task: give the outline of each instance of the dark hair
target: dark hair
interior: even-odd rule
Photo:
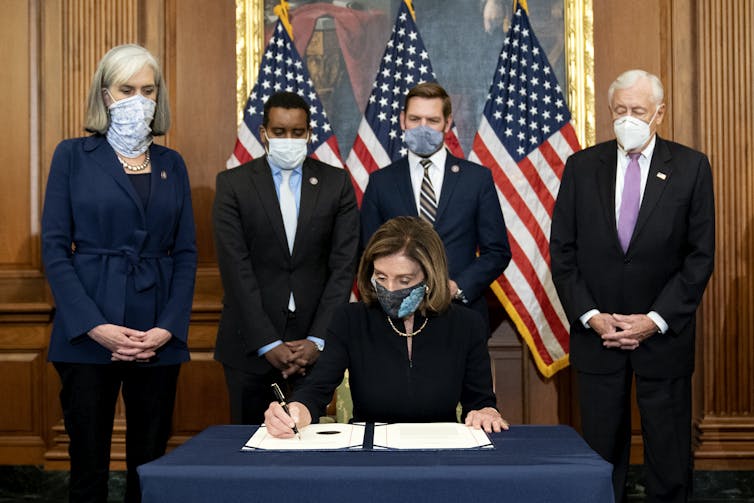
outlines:
[[[384,223],[371,237],[361,258],[357,274],[357,284],[363,303],[370,305],[377,301],[371,279],[374,273],[374,261],[380,258],[400,253],[418,263],[423,271],[428,289],[426,296],[418,308],[422,311],[440,313],[446,310],[451,304],[446,253],[440,237],[429,223],[419,218],[403,216],[391,219]]]
[[[411,89],[407,94],[404,104],[404,113],[408,110],[409,99],[416,97],[427,99],[442,99],[443,115],[446,120],[452,114],[452,107],[450,98],[444,88],[438,84],[433,82],[425,82],[419,84]]]
[[[308,128],[311,121],[311,112],[308,104],[302,97],[295,93],[286,91],[276,93],[269,97],[264,105],[263,112],[263,120],[262,125],[266,127],[269,121],[269,110],[274,107],[289,109],[301,109],[305,111],[307,127]]]

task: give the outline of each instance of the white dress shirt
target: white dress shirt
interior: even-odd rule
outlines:
[[[447,157],[447,150],[443,147],[429,157],[432,162],[429,172],[429,177],[432,184],[438,206],[439,206],[440,197],[444,175],[445,165]],[[420,212],[420,204],[421,186],[424,175],[424,167],[419,163],[423,158],[409,151],[408,158],[412,187],[415,199],[415,204],[418,212]]]
[[[616,172],[615,203],[615,217],[616,225],[619,220],[619,215],[622,199],[622,195],[626,170],[630,159],[627,152],[618,145],[618,150]],[[640,169],[641,182],[640,191],[640,206],[643,199],[643,193],[645,189],[648,177],[651,162],[656,142],[656,135],[653,135],[652,139],[642,151],[638,160]],[[664,319],[654,310],[646,314],[658,327],[660,333],[666,333],[668,326]],[[580,319],[585,328],[589,328],[588,321],[595,315],[601,312],[596,309],[591,309],[581,316]],[[618,313],[621,314],[633,314],[631,313]]]

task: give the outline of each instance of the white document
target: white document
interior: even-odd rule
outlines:
[[[492,444],[484,430],[479,430],[457,423],[396,423],[383,425],[375,425],[373,442],[374,448],[398,449],[431,450],[462,449],[493,448]]]
[[[326,424],[313,424],[299,429],[302,438],[295,437],[284,439],[271,436],[264,425],[260,426],[257,430],[240,450],[304,450],[319,451],[361,448],[363,444],[365,427],[363,423],[350,424],[336,423],[328,423]]]

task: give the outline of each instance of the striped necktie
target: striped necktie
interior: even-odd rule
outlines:
[[[422,159],[420,163],[424,170],[420,194],[420,217],[432,224],[435,222],[437,210],[437,202],[434,190],[429,175],[429,169],[432,164],[432,161],[428,159]]]

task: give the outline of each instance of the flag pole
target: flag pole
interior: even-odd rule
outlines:
[[[280,3],[273,8],[273,13],[280,19],[288,34],[291,40],[294,39],[292,31],[292,26],[289,19],[289,3],[285,0],[280,0]]]
[[[409,12],[414,20],[415,22],[416,20],[416,18],[414,9],[412,4],[412,0],[404,0],[405,5],[406,4],[409,11]]]

